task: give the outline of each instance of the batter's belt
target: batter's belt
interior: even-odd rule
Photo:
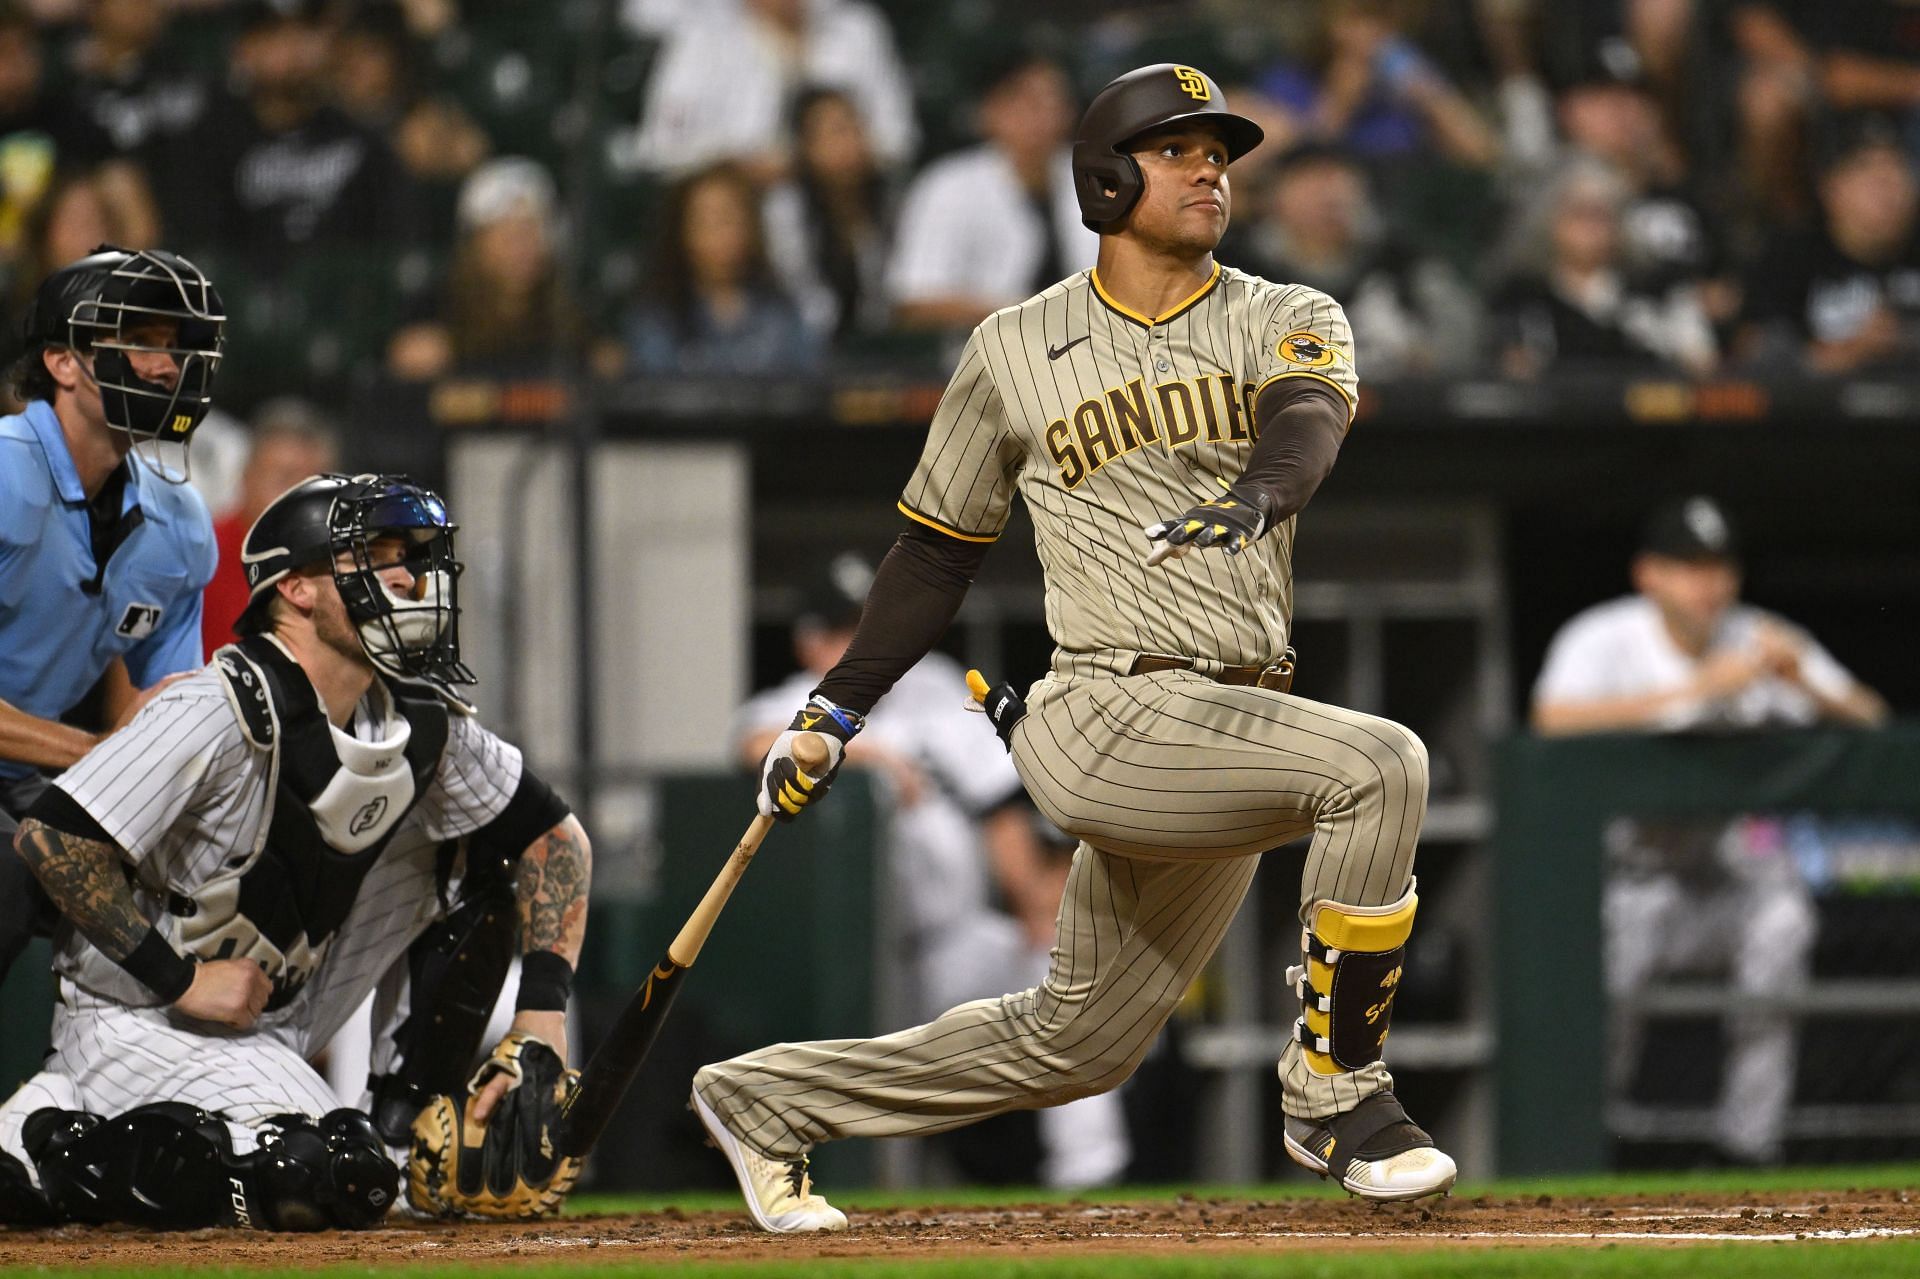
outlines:
[[[1294,675],[1296,655],[1290,646],[1280,661],[1268,666],[1229,665],[1212,672],[1198,669],[1196,662],[1190,658],[1141,653],[1128,670],[1129,676],[1176,670],[1194,670],[1222,684],[1238,686],[1253,686],[1280,692],[1289,692]]]

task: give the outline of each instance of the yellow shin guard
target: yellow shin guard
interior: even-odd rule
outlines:
[[[1356,907],[1324,900],[1315,903],[1301,938],[1306,963],[1290,968],[1287,975],[1302,1002],[1303,1012],[1293,1031],[1302,1046],[1309,1066],[1316,1074],[1329,1075],[1354,1071],[1379,1060],[1390,1023],[1392,1006],[1401,978],[1405,944],[1410,935],[1418,900],[1412,882],[1399,901],[1377,907]]]

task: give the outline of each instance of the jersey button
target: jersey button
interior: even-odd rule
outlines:
[[[1168,360],[1164,358],[1160,358],[1156,360],[1156,368],[1160,373],[1164,374],[1170,371],[1170,365]]]

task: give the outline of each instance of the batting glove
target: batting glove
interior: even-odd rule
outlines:
[[[1266,521],[1260,508],[1244,500],[1230,489],[1224,497],[1193,507],[1179,517],[1147,526],[1144,531],[1150,542],[1158,543],[1149,555],[1148,566],[1156,565],[1170,558],[1177,558],[1196,548],[1221,547],[1230,555],[1236,555],[1265,531]]]
[[[842,763],[846,744],[864,727],[864,717],[843,708],[816,694],[796,716],[789,728],[774,741],[763,764],[757,806],[760,814],[789,822],[805,808],[826,794]],[[803,732],[817,733],[828,746],[829,764],[822,775],[814,777],[801,770],[792,753],[793,741]]]

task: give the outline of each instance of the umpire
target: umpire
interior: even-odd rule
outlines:
[[[159,462],[159,442],[187,443],[211,405],[211,385],[221,357],[225,319],[220,298],[203,271],[174,253],[102,247],[42,281],[24,319],[25,353],[10,374],[25,411],[0,419],[0,980],[38,927],[44,933],[53,920],[45,895],[11,848],[17,821],[46,785],[46,773],[73,765],[99,736],[61,720],[101,687],[97,726],[108,730],[132,717],[162,679],[199,666],[200,594],[215,566],[210,517],[199,495]]]

